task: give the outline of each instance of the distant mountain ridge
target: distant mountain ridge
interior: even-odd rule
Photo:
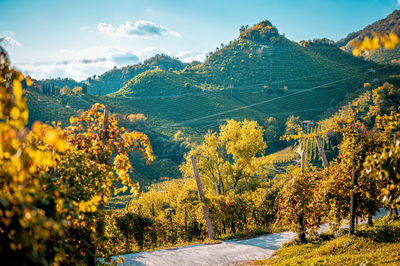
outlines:
[[[366,37],[373,38],[373,32],[387,34],[392,32],[400,36],[400,10],[395,10],[385,18],[377,21],[365,27],[361,30],[349,34],[344,38],[343,38],[336,43],[337,45],[347,52],[351,52],[353,48],[354,43],[362,41]],[[366,58],[377,62],[388,61],[390,62],[391,59],[397,59],[400,55],[400,49],[398,45],[394,50],[377,49],[377,51],[365,53],[362,55]]]

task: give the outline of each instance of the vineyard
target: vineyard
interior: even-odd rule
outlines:
[[[83,83],[68,79],[47,79],[40,82],[11,67],[8,54],[0,47],[0,251],[4,263],[15,265],[95,265],[124,263],[120,255],[200,243],[217,244],[225,240],[245,238],[284,231],[297,237],[267,260],[253,262],[263,264],[316,264],[399,263],[400,226],[398,210],[400,206],[400,67],[385,60],[390,51],[396,50],[400,41],[395,33],[378,33],[352,44],[353,55],[344,51],[328,39],[294,42],[279,34],[277,28],[266,20],[251,27],[242,27],[238,38],[208,54],[204,62],[183,63],[166,55],[158,55],[135,65],[108,71],[96,78],[96,74]],[[374,215],[383,208],[387,213],[386,217],[374,220]],[[321,226],[329,226],[330,231],[320,234]],[[372,54],[374,61],[365,61],[365,54]],[[358,225],[357,220],[365,221],[366,225]]]

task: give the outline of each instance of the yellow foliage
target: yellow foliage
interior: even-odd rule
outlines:
[[[362,51],[374,51],[382,47],[386,49],[393,49],[397,46],[396,45],[400,43],[400,41],[398,37],[395,33],[391,32],[390,34],[382,34],[373,32],[373,38],[372,40],[369,36],[365,37],[363,41],[354,43],[353,54],[354,56],[358,56],[360,55]]]

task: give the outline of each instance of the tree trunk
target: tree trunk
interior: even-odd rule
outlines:
[[[351,195],[350,202],[350,216],[349,231],[349,235],[354,235],[355,227],[355,219],[356,201],[356,193],[353,191]],[[352,172],[352,187],[354,190],[356,183],[355,172],[355,168],[353,165]]]
[[[91,238],[89,245],[90,245],[88,251],[87,256],[88,262],[87,260],[88,266],[94,266],[96,265],[95,250],[96,250],[92,239]]]
[[[373,222],[372,215],[370,212],[368,215],[368,224],[369,226],[373,226]]]
[[[201,181],[199,175],[199,173],[194,155],[191,155],[190,157],[193,170],[198,190],[199,198],[202,205],[203,213],[207,228],[209,239],[214,239],[215,238],[215,234],[213,226],[211,222],[208,206],[205,206],[204,199],[204,193]]]
[[[302,243],[306,243],[306,231],[304,221],[304,217],[303,213],[298,216],[298,223],[300,227],[300,233],[298,234],[300,242]]]

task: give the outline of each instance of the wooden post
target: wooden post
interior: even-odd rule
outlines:
[[[323,163],[324,168],[326,169],[328,167],[328,163],[325,152],[320,139],[319,136],[317,136],[315,137],[319,153],[320,156]]]
[[[208,235],[210,239],[214,239],[215,237],[214,229],[213,228],[210,217],[209,216],[209,210],[204,204],[204,193],[197,166],[196,162],[195,157],[196,156],[192,155],[190,157],[193,170],[196,181],[200,201],[202,205],[203,213],[206,224],[208,231]]]
[[[355,226],[355,218],[356,200],[356,193],[353,191],[351,195],[350,202],[350,212],[349,231],[349,235],[353,235],[354,234]],[[355,172],[355,168],[353,165],[352,172],[352,189],[354,189],[356,184]]]
[[[109,114],[107,106],[105,106],[104,111],[104,116],[103,129],[103,133],[101,137],[101,138],[103,142],[104,143],[107,139],[108,135],[107,128],[108,124]]]
[[[304,174],[305,164],[305,159],[304,144],[304,139],[302,139],[301,148],[300,150],[301,154],[301,173]]]
[[[306,241],[306,232],[304,220],[304,214],[303,212],[299,214],[297,218],[298,218],[298,225],[300,226],[301,230],[301,231],[298,235],[301,243],[305,243]],[[301,145],[303,149],[302,148],[301,151],[301,173],[304,174],[305,168],[305,159],[304,144],[304,139],[302,139],[302,145]]]

